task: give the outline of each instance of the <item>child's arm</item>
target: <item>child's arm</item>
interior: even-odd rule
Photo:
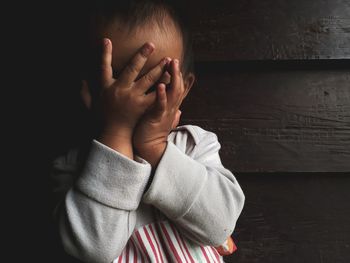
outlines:
[[[62,244],[67,253],[85,262],[103,262],[110,263],[121,253],[134,229],[136,221],[136,210],[139,205],[142,194],[149,179],[151,168],[149,164],[141,159],[132,160],[95,140],[91,144],[88,157],[84,163],[84,169],[80,171],[76,156],[73,151],[68,155],[55,160],[52,175],[53,181],[57,182],[55,189],[57,199],[60,203],[55,210],[55,215]]]
[[[232,173],[223,167],[220,160],[219,153],[220,145],[215,134],[202,130],[198,127],[192,127],[198,135],[198,141],[194,148],[192,144],[186,146],[186,142],[193,140],[188,132],[178,131],[175,136],[174,141],[186,149],[186,153],[178,148],[175,144],[169,141],[166,149],[157,167],[151,185],[143,197],[144,202],[153,205],[163,212],[166,216],[174,222],[177,226],[187,237],[200,244],[205,245],[217,246],[222,245],[227,238],[231,235],[234,229],[238,218],[243,208],[245,197],[240,186]]]
[[[136,218],[135,212],[150,176],[151,166],[140,158],[133,156],[132,143],[132,133],[137,121],[155,99],[155,93],[145,95],[146,90],[154,84],[152,80],[156,81],[162,74],[166,61],[161,62],[143,77],[134,82],[154,47],[150,44],[145,44],[126,67],[118,79],[113,79],[111,66],[112,54],[112,44],[109,40],[105,40],[101,70],[101,102],[104,124],[101,135],[98,139],[93,141],[87,158],[81,171],[77,169],[74,158],[61,158],[55,162],[53,176],[61,182],[57,190],[61,192],[62,197],[60,206],[56,210],[56,217],[59,223],[59,231],[64,248],[70,254],[86,262],[111,262],[121,253],[134,229]]]
[[[222,166],[219,154],[220,145],[215,134],[208,132],[202,132],[197,144],[191,152],[186,154],[175,146],[172,142],[168,142],[167,139],[177,112],[186,92],[178,63],[172,61],[169,72],[171,76],[171,88],[166,91],[163,84],[159,85],[157,91],[157,105],[154,110],[145,116],[138,125],[134,134],[134,145],[139,155],[151,164],[154,174],[150,187],[143,197],[144,202],[154,205],[173,221],[190,239],[202,244],[216,246],[221,245],[233,231],[237,220],[242,210],[245,198],[240,186],[231,172]],[[187,134],[181,134],[175,140],[180,144],[186,146]]]
[[[180,69],[179,61],[175,59],[168,64],[168,71],[171,77],[169,90],[167,89],[164,83],[158,84],[156,91],[157,96],[156,101],[152,109],[147,112],[142,118],[136,127],[133,137],[133,144],[137,154],[149,162],[154,170],[157,166],[167,146],[167,139],[170,132],[177,124],[179,119],[180,113],[179,108],[184,98],[188,91],[185,87]]]

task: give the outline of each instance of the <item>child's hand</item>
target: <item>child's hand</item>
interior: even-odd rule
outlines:
[[[138,154],[147,161],[155,168],[160,160],[163,153],[164,153],[167,143],[167,138],[171,130],[176,127],[179,121],[180,113],[179,108],[185,96],[185,91],[183,79],[179,66],[179,60],[172,60],[169,66],[169,71],[171,78],[170,87],[167,91],[164,83],[162,83],[157,86],[157,100],[153,106],[145,115],[138,124],[135,130],[133,138],[133,145]]]
[[[154,51],[154,44],[147,43],[138,51],[116,80],[113,77],[111,62],[112,64],[112,42],[108,39],[104,39],[104,44],[101,69],[101,84],[102,88],[101,95],[101,106],[104,122],[103,132],[109,134],[124,132],[131,135],[135,126],[139,119],[156,99],[156,94],[153,92],[145,94],[148,89],[157,82],[163,73],[163,69],[169,60],[165,58],[155,67],[142,77],[136,81],[135,80],[145,64],[149,56]]]
[[[139,119],[156,99],[156,94],[153,92],[146,94],[146,91],[157,82],[162,75],[165,67],[169,60],[168,58],[163,59],[160,63],[139,79],[135,81],[146,62],[149,56],[154,51],[154,45],[150,43],[146,43],[134,56],[118,77],[117,79],[113,78],[112,61],[112,42],[108,39],[104,39],[99,79],[101,88],[100,96],[97,100],[97,104],[102,113],[103,125],[101,132],[98,139],[102,143],[118,151],[133,160],[132,138],[134,129]],[[83,99],[88,108],[91,104],[91,96],[86,82],[84,82],[82,92]]]

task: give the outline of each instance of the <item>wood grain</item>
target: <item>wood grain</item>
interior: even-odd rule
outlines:
[[[286,0],[268,0],[264,1],[254,0],[247,1],[243,0],[232,1],[228,0],[220,0],[216,1],[188,1],[188,8],[193,26],[196,53],[198,61],[255,60],[322,59],[341,59],[350,58],[350,2],[346,0],[315,0],[311,1],[297,0],[292,1]]]
[[[346,174],[335,173],[287,174],[240,174],[236,175],[246,195],[246,203],[233,235],[236,241],[238,249],[236,253],[226,258],[224,262],[247,263],[275,262],[292,263],[345,263],[350,262],[350,226],[349,222],[350,214],[350,191],[350,177]]]
[[[208,72],[199,73],[198,82],[183,105],[182,124],[194,124],[212,131],[217,134],[222,145],[221,156],[230,169],[237,172],[272,172],[281,171],[298,172],[334,171],[343,172],[350,171],[350,70],[326,70],[294,70],[237,72],[228,70]]]

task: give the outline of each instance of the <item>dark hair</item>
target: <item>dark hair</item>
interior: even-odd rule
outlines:
[[[192,47],[192,39],[187,20],[186,11],[182,8],[185,6],[181,1],[153,0],[96,0],[88,6],[85,19],[85,38],[85,43],[94,43],[101,38],[101,31],[118,17],[130,30],[134,28],[150,21],[156,21],[160,27],[164,26],[164,17],[170,17],[182,36],[183,48],[183,53],[182,70],[185,75],[194,71],[194,59]],[[89,47],[85,46],[85,51],[88,51],[91,55],[91,46]]]

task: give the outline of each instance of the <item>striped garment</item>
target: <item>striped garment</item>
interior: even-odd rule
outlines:
[[[126,246],[119,257],[114,260],[113,263],[153,262],[158,263],[174,262],[209,263],[224,262],[222,257],[213,246],[201,246],[196,244],[188,239],[183,237],[178,231],[173,224],[168,221],[162,221],[146,225],[135,231],[131,236]]]

